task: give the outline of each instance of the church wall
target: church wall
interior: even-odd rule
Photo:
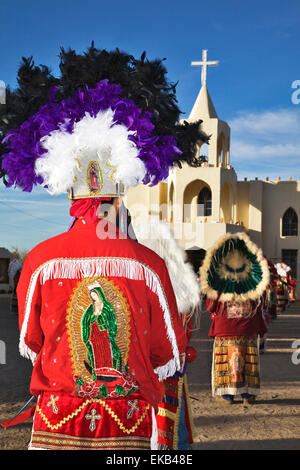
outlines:
[[[263,181],[245,181],[237,182],[237,219],[247,230],[251,239],[260,247],[262,247],[262,222],[263,200]]]
[[[174,206],[175,188],[173,180],[170,185],[167,185],[167,220],[173,222],[174,220]],[[163,215],[162,220],[164,220],[164,216]]]
[[[167,182],[163,182],[159,183],[159,198],[160,212],[159,216],[161,220],[167,220],[168,218],[168,186]]]
[[[237,190],[237,221],[247,229],[249,228],[249,195],[250,183],[246,181],[238,181],[236,186]]]
[[[220,185],[221,189],[220,196],[220,201],[219,220],[223,219],[223,222],[228,223],[235,222],[237,221],[236,214],[236,190],[237,176],[233,168],[229,169],[221,168],[221,178]]]
[[[258,181],[250,181],[249,196],[249,234],[251,239],[260,247],[262,247],[262,221],[263,199],[263,182],[258,180]]]
[[[234,224],[229,224],[217,222],[207,223],[197,220],[190,223],[176,224],[177,223],[170,225],[175,237],[182,248],[189,249],[194,246],[207,250],[223,236],[224,236],[229,232],[231,233],[244,232],[244,228]]]
[[[229,223],[231,219],[232,221],[233,219],[233,203],[232,199],[233,197],[232,192],[232,188],[230,184],[231,183],[226,182],[223,186],[221,192],[220,216],[220,220],[222,220],[226,223]]]
[[[279,258],[281,255],[281,249],[290,248],[300,249],[300,236],[296,237],[292,236],[288,237],[283,237],[281,234],[281,229],[282,217],[285,211],[291,206],[297,213],[300,221],[300,182],[282,182],[278,183],[274,182],[264,182],[264,193],[263,216],[263,225],[262,229],[263,235],[263,244],[266,250],[268,250],[270,257]]]
[[[157,185],[152,187],[141,184],[134,188],[130,188],[124,198],[124,203],[126,207],[130,210],[132,218],[140,214],[141,216],[146,217],[154,215],[163,219],[168,217],[167,211],[168,201],[168,186],[167,182],[162,182]],[[162,213],[159,213],[162,211],[159,209],[163,209]]]
[[[218,119],[217,140],[217,149],[216,160],[214,160],[214,163],[217,167],[219,164],[226,168],[229,164],[229,151],[230,133],[230,129],[227,123],[223,121],[219,120]]]
[[[281,230],[283,213],[290,207],[295,210],[298,216],[298,224],[300,220],[300,181],[281,181],[279,182],[264,182],[263,221],[262,231],[263,239],[263,250],[268,257],[276,262],[281,262],[282,249],[289,249],[298,250],[297,287],[296,291],[298,299],[300,298],[300,223],[298,226],[298,236],[289,236],[283,237]]]
[[[208,161],[209,165],[213,166],[217,166],[217,160],[218,144],[218,140],[216,136],[218,135],[218,119],[209,119],[205,124],[205,130],[206,134],[211,136],[208,147]]]
[[[131,216],[133,220],[135,219],[137,223],[142,223],[142,221],[148,218],[150,214],[149,214],[151,202],[151,193],[153,193],[153,190],[158,192],[158,187],[154,188],[149,188],[141,184],[136,187],[130,188],[124,198],[123,197],[125,206],[130,210]]]

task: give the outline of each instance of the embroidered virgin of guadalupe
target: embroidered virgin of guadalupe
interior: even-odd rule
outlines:
[[[82,339],[86,346],[87,350],[88,363],[84,362],[88,371],[91,372],[94,380],[110,381],[109,373],[108,369],[121,370],[121,365],[122,359],[120,350],[116,342],[117,332],[117,321],[115,312],[113,307],[107,300],[101,287],[99,286],[90,286],[90,295],[92,302],[86,310],[81,320]],[[107,373],[103,374],[104,370]]]
[[[67,321],[67,325],[73,371],[73,378],[75,382],[75,392],[82,397],[91,396],[105,398],[112,398],[129,395],[138,389],[138,384],[131,375],[128,365],[128,350],[130,342],[130,332],[129,307],[120,289],[111,281],[104,278],[97,277],[82,280],[73,292],[69,305]]]

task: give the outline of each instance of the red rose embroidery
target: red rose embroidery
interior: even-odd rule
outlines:
[[[128,388],[130,389],[137,386],[137,383],[132,376],[128,373],[124,373],[123,375],[124,383],[124,388],[128,389]]]
[[[82,398],[88,397],[90,398],[94,397],[98,395],[98,387],[97,387],[95,382],[91,383],[85,383],[82,385],[81,386],[78,392],[78,395]]]

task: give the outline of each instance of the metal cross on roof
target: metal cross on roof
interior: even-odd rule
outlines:
[[[219,64],[219,61],[207,61],[207,50],[202,50],[202,61],[192,61],[191,64],[193,66],[202,66],[202,70],[201,77],[202,86],[206,86],[207,78],[207,66],[215,66]]]

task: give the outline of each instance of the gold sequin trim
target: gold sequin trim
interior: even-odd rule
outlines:
[[[180,412],[181,406],[185,406],[183,402],[182,404],[183,393],[182,395],[183,383],[183,377],[180,377],[178,381],[178,398],[179,404],[177,408],[176,415],[174,423],[174,438],[173,445],[175,450],[178,450],[178,444],[179,434],[178,430],[180,419]]]
[[[142,436],[133,436],[129,441],[127,437],[120,436],[116,437],[94,438],[95,439],[67,435],[56,433],[51,433],[44,431],[33,431],[32,442],[31,444],[37,446],[41,442],[44,446],[48,445],[50,448],[55,445],[62,446],[73,447],[74,449],[80,447],[106,447],[108,446],[116,448],[126,446],[130,446],[134,445],[135,447],[148,448],[150,443],[150,438]]]
[[[175,421],[176,417],[176,413],[174,413],[164,408],[159,407],[158,410],[158,416],[166,417],[172,420],[173,421]]]

